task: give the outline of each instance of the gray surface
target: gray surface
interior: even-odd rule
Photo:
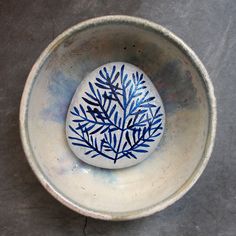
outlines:
[[[38,1],[25,0],[21,1],[0,0],[0,126],[0,235],[116,235],[155,235],[166,236],[170,235],[185,236],[205,235],[224,236],[236,236],[236,127],[235,123],[236,81],[235,77],[236,61],[236,0],[218,0],[182,1],[166,0],[159,1],[151,0],[123,1],[121,5],[118,0],[102,1],[79,0],[68,1],[64,0]],[[27,75],[35,60],[52,39],[67,28],[85,19],[106,14],[125,14],[143,17],[159,23],[173,31],[195,50],[206,66],[213,81],[218,103],[218,126],[216,142],[212,157],[203,175],[194,187],[177,203],[162,212],[143,219],[127,222],[105,222],[84,217],[71,211],[52,198],[40,185],[30,168],[25,158],[20,141],[18,127],[19,102]]]

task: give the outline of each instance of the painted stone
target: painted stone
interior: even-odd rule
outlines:
[[[77,157],[85,162],[94,166],[111,169],[115,169],[127,167],[134,165],[146,159],[156,148],[163,134],[165,123],[165,113],[161,99],[155,87],[147,76],[143,71],[131,64],[119,62],[114,62],[101,66],[92,72],[81,82],[76,91],[70,105],[67,116],[66,127],[66,135],[70,148]]]

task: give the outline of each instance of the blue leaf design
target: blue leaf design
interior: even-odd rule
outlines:
[[[84,98],[82,99],[90,105],[95,106],[99,106],[99,104],[91,101],[86,98]]]
[[[82,99],[86,104],[86,106],[82,105],[78,107],[73,107],[70,112],[74,117],[72,121],[74,125],[69,127],[73,134],[73,136],[68,137],[71,141],[73,145],[85,148],[85,154],[92,158],[101,157],[107,158],[111,160],[115,163],[122,158],[137,159],[137,153],[146,153],[152,142],[163,132],[162,121],[163,114],[160,111],[161,107],[157,107],[153,102],[156,98],[149,95],[149,91],[146,91],[144,76],[138,72],[132,74],[130,79],[125,72],[125,65],[122,65],[119,70],[114,64],[110,72],[106,67],[101,69],[95,83],[89,82],[89,91],[85,91],[85,95]],[[98,140],[98,134],[100,135]]]

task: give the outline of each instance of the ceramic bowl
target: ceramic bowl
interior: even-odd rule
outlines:
[[[186,193],[197,180],[203,171],[210,157],[214,140],[216,125],[216,104],[212,85],[204,67],[193,51],[181,40],[172,33],[161,26],[143,19],[125,16],[106,16],[86,21],[72,27],[57,37],[44,51],[34,65],[28,77],[21,102],[20,115],[20,130],[24,149],[30,165],[43,186],[57,199],[65,205],[80,213],[91,217],[109,220],[126,220],[146,216],[159,211],[172,204]],[[136,66],[146,73],[156,87],[162,99],[166,115],[165,131],[161,141],[155,151],[144,161],[139,164],[129,168],[114,170],[103,169],[86,164],[78,159],[71,150],[66,140],[65,129],[66,116],[72,97],[82,80],[92,71],[102,65],[114,61],[126,62]]]

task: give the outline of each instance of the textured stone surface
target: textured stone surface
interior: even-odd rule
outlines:
[[[122,4],[118,1],[113,0],[109,1],[78,0],[68,1],[32,1],[28,0],[16,1],[2,1],[0,3],[0,33],[1,37],[0,62],[0,168],[0,235],[95,235],[119,235],[196,236],[214,235],[219,236],[234,236],[236,232],[236,158],[236,151],[235,144],[236,140],[235,111],[236,90],[235,75],[236,49],[236,25],[236,5],[234,0],[202,0],[196,1],[190,0],[165,0],[157,1],[151,0],[123,1]],[[161,24],[174,32],[195,50],[206,66],[213,81],[218,102],[218,128],[215,146],[212,157],[203,175],[193,188],[178,202],[161,213],[139,220],[127,222],[105,222],[88,218],[75,213],[63,206],[51,197],[41,186],[35,177],[26,160],[21,146],[18,129],[18,116],[20,99],[27,75],[34,62],[41,52],[54,37],[72,25],[85,19],[106,14],[124,14],[143,17]]]

